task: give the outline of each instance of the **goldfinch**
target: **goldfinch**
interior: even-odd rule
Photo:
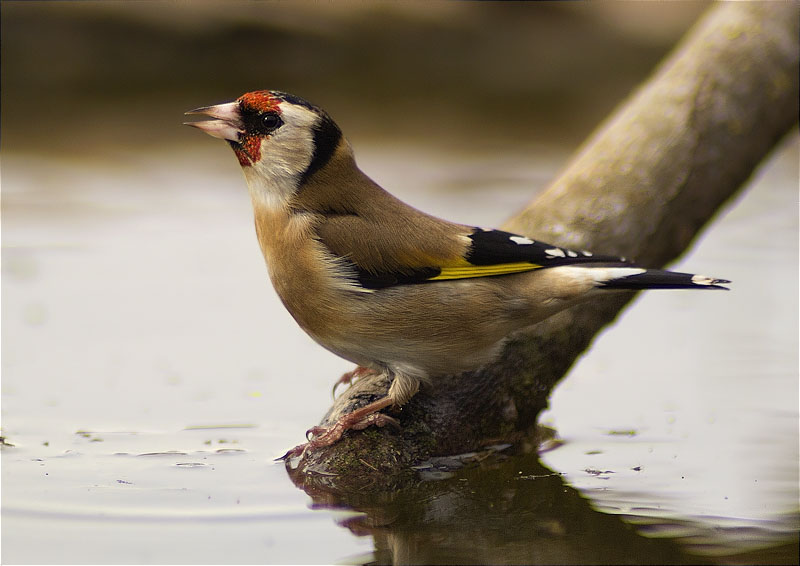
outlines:
[[[722,289],[729,281],[703,276],[642,268],[619,257],[602,256],[552,245],[522,235],[454,223],[428,215],[400,201],[375,183],[357,167],[352,149],[337,125],[324,110],[296,96],[275,90],[248,92],[232,102],[200,108],[186,113],[208,119],[186,123],[229,143],[242,168],[254,209],[256,234],[275,290],[299,326],[323,347],[357,365],[357,369],[339,380],[378,371],[392,379],[387,396],[342,417],[331,428],[312,427],[310,442],[289,453],[335,444],[345,430],[395,422],[380,410],[404,405],[422,386],[441,375],[455,375],[481,367],[496,358],[508,336],[577,303],[613,290],[670,289]]]

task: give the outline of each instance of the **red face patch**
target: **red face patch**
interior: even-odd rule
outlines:
[[[261,158],[261,136],[244,135],[238,144],[232,144],[234,152],[241,166],[250,166]]]
[[[281,100],[277,98],[268,90],[263,90],[246,93],[238,98],[238,100],[243,110],[249,110],[257,113],[268,112],[273,112],[280,113],[280,106]],[[233,145],[234,151],[241,166],[250,166],[261,159],[261,146],[262,136],[250,135],[244,134],[238,144]]]
[[[237,100],[243,105],[258,112],[280,112],[279,103],[280,105],[281,100],[277,98],[268,90],[264,90],[246,93]]]

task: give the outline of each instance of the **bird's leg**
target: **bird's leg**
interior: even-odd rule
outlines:
[[[310,449],[328,446],[338,441],[346,430],[362,430],[371,425],[382,427],[388,424],[399,427],[397,420],[379,411],[392,405],[393,401],[390,397],[386,396],[339,418],[331,427],[316,426],[307,431],[307,436],[312,434],[313,438],[308,443]]]
[[[361,366],[357,366],[356,368],[343,374],[336,382],[333,387],[332,393],[335,399],[336,389],[341,385],[346,385],[357,379],[371,375],[376,375],[380,372],[371,368]]]
[[[390,424],[399,428],[398,420],[378,411],[390,406],[402,406],[418,392],[420,385],[420,379],[414,376],[403,373],[394,373],[392,383],[386,396],[342,416],[331,426],[327,427],[317,426],[308,430],[306,434],[314,436],[309,442],[297,446],[287,452],[281,459],[285,460],[293,457],[302,455],[305,451],[332,445],[338,441],[346,430],[361,430],[372,425],[381,427]]]
[[[379,411],[394,404],[392,398],[387,396],[375,401],[341,417],[330,427],[314,426],[305,433],[314,437],[308,442],[297,446],[288,451],[281,459],[291,458],[301,455],[307,450],[311,450],[331,445],[338,441],[346,430],[362,430],[371,425],[382,427],[388,424],[399,427],[397,420]]]

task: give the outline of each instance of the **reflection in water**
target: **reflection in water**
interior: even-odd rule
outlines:
[[[575,489],[568,486],[560,475],[543,466],[534,453],[510,458],[491,458],[480,465],[458,471],[448,480],[423,482],[414,488],[380,496],[351,494],[337,497],[318,491],[309,493],[317,506],[343,506],[361,511],[363,515],[345,520],[340,523],[358,536],[371,535],[375,543],[375,562],[382,564],[702,564],[705,559],[689,554],[673,540],[641,536],[620,518],[596,511]]]

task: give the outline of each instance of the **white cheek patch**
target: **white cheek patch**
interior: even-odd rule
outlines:
[[[270,209],[287,206],[285,205],[298,188],[300,180],[311,162],[314,152],[313,129],[319,118],[316,114],[305,108],[288,104],[281,104],[281,116],[285,123],[272,134],[261,139],[261,159],[243,170],[252,198]]]

